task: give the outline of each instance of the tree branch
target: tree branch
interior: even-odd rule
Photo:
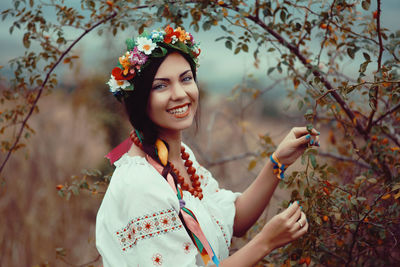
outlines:
[[[351,162],[357,165],[358,165],[363,168],[369,169],[371,166],[365,163],[361,162],[357,160],[356,159],[343,157],[336,155],[333,154],[320,152],[321,153],[318,153],[319,156],[331,158],[336,160],[343,161]]]
[[[17,145],[21,137],[27,123],[27,122],[33,113],[35,109],[43,91],[52,73],[59,64],[63,59],[78,42],[86,35],[94,29],[100,25],[110,20],[118,14],[114,11],[112,14],[106,17],[95,24],[91,27],[85,30],[69,47],[65,50],[47,73],[45,78],[41,85],[38,88],[38,93],[32,104],[31,108],[30,108],[28,113],[23,121],[21,126],[18,132],[16,139],[11,147],[8,152],[0,168],[0,175],[11,155],[12,152]]]
[[[254,16],[250,15],[246,15],[247,18],[255,23],[260,26],[270,34],[276,38],[280,43],[291,51],[303,64],[307,69],[311,70],[312,74],[316,77],[318,77],[327,90],[329,90],[331,95],[337,102],[341,107],[349,118],[355,125],[355,127],[360,134],[366,139],[368,139],[368,135],[362,126],[359,121],[355,120],[355,116],[348,105],[342,98],[334,89],[328,80],[326,80],[324,76],[322,76],[321,72],[315,68],[309,63],[310,61],[303,56],[297,47],[290,43],[286,40],[279,34],[266,25],[265,23]]]

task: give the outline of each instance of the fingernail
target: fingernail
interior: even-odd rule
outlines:
[[[309,134],[306,136],[306,140],[309,140],[311,136]]]
[[[293,204],[292,201],[289,205],[289,207]]]
[[[312,146],[314,142],[314,140],[311,140],[310,143]]]
[[[320,135],[320,133],[321,132],[317,131],[317,135]]]
[[[299,201],[297,201],[297,204],[300,205]]]

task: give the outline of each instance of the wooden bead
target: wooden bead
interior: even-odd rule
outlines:
[[[187,152],[183,152],[181,156],[183,160],[187,160],[189,158],[189,154]]]
[[[196,189],[198,190],[197,191],[200,193],[202,192],[202,188],[200,187]]]
[[[194,181],[192,182],[197,181],[199,180],[199,176],[198,175],[194,173],[191,177],[191,179],[190,177],[191,181]]]
[[[181,185],[182,189],[185,190],[189,189],[189,185],[185,182],[184,181]]]
[[[191,188],[188,190],[193,196],[194,192],[194,188]]]
[[[192,166],[193,162],[190,160],[186,160],[184,166],[186,167],[188,167]]]
[[[191,166],[191,168],[190,166],[187,170],[188,174],[192,175],[193,174],[197,171],[196,170],[195,168]]]
[[[181,146],[181,153],[184,153],[185,151],[185,147]]]
[[[196,181],[191,184],[195,187],[199,187],[201,185],[200,181],[196,180],[198,181]]]
[[[203,197],[203,195],[204,194],[200,193],[199,192],[198,197],[201,201]]]
[[[184,177],[180,176],[178,176],[177,181],[178,179],[178,183],[182,184],[184,181]]]

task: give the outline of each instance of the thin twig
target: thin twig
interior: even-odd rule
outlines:
[[[114,11],[111,15],[105,18],[84,31],[67,49],[63,52],[59,58],[47,73],[44,80],[38,89],[38,93],[28,113],[23,121],[18,133],[15,141],[9,150],[0,168],[0,175],[5,165],[9,159],[13,150],[17,146],[20,139],[27,123],[27,122],[33,113],[35,109],[43,91],[52,73],[59,64],[63,59],[76,44],[86,35],[94,29],[100,25],[110,20],[118,14]]]
[[[319,155],[319,156],[331,158],[336,160],[341,161],[351,162],[355,164],[360,166],[360,167],[368,169],[372,167],[371,166],[365,163],[364,163],[352,158],[343,157],[336,155],[328,153],[321,152],[317,154]]]
[[[229,162],[238,160],[243,159],[249,157],[256,157],[257,155],[256,153],[250,152],[246,152],[246,153],[230,156],[218,159],[219,160],[210,161],[207,163],[208,167],[212,167],[217,165],[221,165]]]
[[[400,104],[399,104],[395,106],[391,109],[387,111],[387,112],[382,115],[372,123],[375,125],[376,124],[383,119],[388,115],[394,112],[398,109],[400,108]]]

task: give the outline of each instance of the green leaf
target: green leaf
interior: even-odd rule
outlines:
[[[362,1],[362,8],[365,10],[369,10],[370,5],[370,1]]]
[[[347,52],[350,57],[350,58],[354,59],[355,55],[355,50],[351,48],[347,48]]]
[[[363,54],[364,58],[368,61],[370,61],[370,57],[368,53],[363,52]]]
[[[314,154],[311,154],[310,153],[309,158],[311,162],[312,167],[315,169],[317,165],[315,155]]]
[[[245,52],[248,52],[248,45],[247,44],[243,44],[242,46],[242,50]]]
[[[297,104],[298,110],[301,110],[303,108],[304,104],[305,103],[301,100],[299,100]]]
[[[311,121],[313,118],[314,114],[312,109],[309,109],[305,112],[304,117],[307,121]]]
[[[271,74],[275,69],[275,67],[270,67],[267,72],[267,75]]]
[[[257,161],[255,160],[251,160],[248,166],[248,170],[250,170],[254,169],[257,164]]]
[[[225,42],[225,47],[231,50],[232,50],[232,42],[228,40]]]
[[[240,52],[241,48],[242,47],[237,46],[239,47],[235,47],[237,48],[235,49],[234,54],[238,54]]]

